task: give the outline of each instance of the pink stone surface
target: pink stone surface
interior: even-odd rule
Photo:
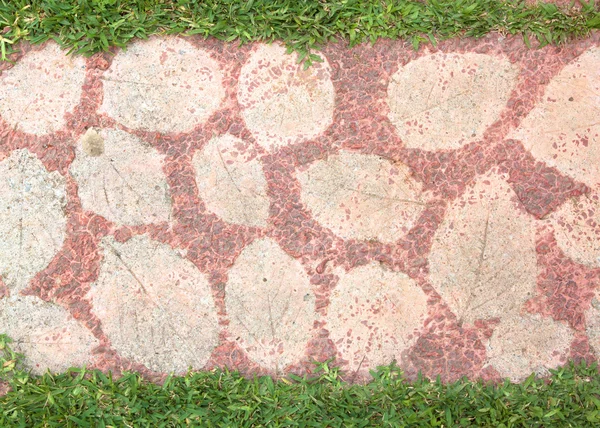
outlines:
[[[30,52],[13,68],[3,73],[0,77],[0,114],[4,120],[24,132],[41,135],[57,131],[65,125],[65,114],[70,112],[79,104],[86,71],[86,64],[84,59],[80,57],[67,57],[60,47],[52,42],[47,44],[44,49]]]
[[[427,314],[427,296],[415,282],[402,272],[393,272],[376,263],[358,267],[348,272],[337,272],[340,279],[331,295],[326,327],[330,332],[332,340],[338,351],[338,359],[345,362],[344,368],[358,374],[364,374],[380,365],[386,365],[390,362],[399,360],[402,353],[414,345],[422,327]]]
[[[320,53],[325,61],[305,71],[277,44],[240,46],[198,37],[153,39],[87,59],[61,57],[52,43],[34,47],[24,43],[11,63],[0,64],[0,98],[16,92],[11,107],[0,110],[0,330],[50,339],[49,344],[22,347],[32,367],[60,369],[71,362],[112,371],[137,370],[154,381],[173,371],[227,367],[250,374],[312,373],[315,361],[333,359],[349,382],[366,380],[370,369],[393,360],[412,378],[419,373],[450,382],[463,376],[488,380],[521,379],[533,371],[541,375],[569,359],[595,361],[600,353],[598,188],[599,34],[558,47],[527,48],[520,38],[492,34],[477,40],[450,40],[415,51],[403,41],[384,40],[350,49],[342,43],[328,43]],[[31,87],[38,75],[47,79],[43,92]],[[79,78],[59,80],[68,70]]]

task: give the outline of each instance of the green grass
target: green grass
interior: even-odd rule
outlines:
[[[20,357],[10,349],[8,337],[0,336],[0,380],[8,382],[11,390],[0,398],[0,426],[5,427],[168,427],[191,426],[224,427],[298,426],[305,427],[363,427],[367,426],[412,427],[484,426],[489,427],[591,427],[600,423],[600,377],[596,365],[572,364],[552,372],[552,376],[546,380],[536,379],[533,375],[521,384],[504,383],[497,385],[462,380],[448,385],[421,378],[411,383],[406,381],[397,366],[382,367],[373,373],[374,380],[366,385],[352,385],[342,382],[338,369],[319,364],[319,375],[311,379],[295,377],[274,381],[268,377],[247,379],[235,373],[225,371],[191,372],[181,377],[170,377],[161,385],[145,381],[137,373],[127,373],[117,379],[97,371],[71,369],[61,374],[30,375],[20,367]]]
[[[282,40],[292,50],[298,51],[306,63],[320,59],[312,51],[330,39],[344,38],[352,45],[365,41],[375,42],[379,38],[402,38],[411,40],[416,49],[424,40],[434,43],[438,40],[456,37],[480,37],[492,31],[523,35],[527,44],[532,36],[542,45],[550,43],[562,43],[572,38],[585,36],[593,29],[600,29],[600,11],[592,0],[579,11],[568,8],[560,9],[552,4],[540,4],[534,7],[525,5],[523,1],[473,0],[429,0],[425,2],[406,0],[202,0],[0,0],[0,39],[1,59],[5,61],[20,40],[38,43],[53,39],[72,52],[88,55],[117,46],[122,47],[135,38],[146,38],[153,34],[171,34],[198,35],[239,42]]]

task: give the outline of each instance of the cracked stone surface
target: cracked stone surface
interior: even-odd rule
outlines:
[[[401,163],[393,163],[377,156],[360,154],[343,151],[324,160],[318,161],[297,175],[302,188],[302,198],[317,220],[342,238],[373,239],[383,242],[393,242],[407,233],[414,225],[425,204],[420,184],[411,179],[409,167]]]
[[[86,71],[86,64],[83,57],[66,57],[64,52],[55,42],[49,42],[43,49],[31,52],[24,56],[14,67],[0,75],[0,116],[11,125],[24,132],[36,135],[42,135],[55,132],[64,127],[65,123],[65,113],[70,113],[79,104]]]
[[[10,294],[17,293],[24,289],[36,273],[46,267],[61,248],[66,235],[66,217],[64,211],[66,207],[66,199],[65,178],[56,172],[48,172],[38,158],[26,149],[15,151],[7,158],[0,162],[0,273]]]
[[[324,61],[306,69],[279,44],[237,44],[199,37],[155,37],[88,58],[65,57],[52,41],[36,47],[23,43],[0,69],[0,330],[17,338],[31,368],[58,370],[73,363],[108,371],[137,370],[149,379],[163,379],[168,373],[228,367],[247,375],[311,374],[315,361],[333,361],[348,382],[368,381],[369,369],[395,361],[411,380],[420,373],[449,383],[463,376],[487,381],[520,380],[534,372],[541,376],[570,359],[594,361],[600,356],[599,176],[600,32],[559,46],[529,49],[520,37],[493,34],[477,39],[453,39],[415,50],[401,40],[353,46],[331,41],[319,53]]]
[[[101,242],[104,258],[97,281],[91,287],[87,297],[91,301],[94,314],[102,321],[103,329],[114,347],[125,357],[141,363],[156,371],[183,373],[190,367],[197,369],[203,368],[217,343],[218,331],[216,314],[207,278],[195,268],[195,266],[166,245],[152,241],[148,236],[136,236],[124,243],[120,243],[111,238],[106,238]]]
[[[81,139],[76,150],[76,157],[71,166],[70,171],[79,186],[78,194],[84,209],[92,211],[120,225],[138,225],[168,221],[171,213],[171,203],[166,178],[162,170],[163,157],[152,147],[134,135],[115,129],[102,129],[98,132],[91,127]]]

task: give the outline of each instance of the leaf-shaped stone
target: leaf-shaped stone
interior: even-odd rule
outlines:
[[[6,334],[14,340],[13,350],[25,354],[25,363],[36,374],[41,374],[48,370],[55,372],[63,371],[70,367],[84,365],[89,362],[92,348],[99,344],[90,331],[73,319],[65,309],[56,305],[45,302],[35,296],[24,296],[13,294],[8,298],[0,300],[0,328],[2,334]]]
[[[77,147],[76,157],[69,170],[79,185],[78,193],[84,209],[92,211],[119,225],[137,225],[169,221],[171,210],[171,201],[165,176],[162,169],[163,156],[152,147],[135,136],[116,129],[103,129],[98,132],[91,127],[81,139]]]
[[[55,42],[48,42],[42,50],[29,52],[12,68],[0,74],[0,114],[4,120],[21,130],[30,134],[41,135],[57,131],[65,125],[65,113],[70,112],[79,104],[86,71],[86,63],[84,57],[73,55],[68,55]]]
[[[567,256],[579,263],[592,267],[600,267],[600,185],[596,190],[591,193],[567,201],[549,217],[549,222],[553,226],[557,243]]]
[[[205,365],[218,341],[218,320],[208,280],[190,261],[184,259],[170,247],[142,235],[134,237],[124,243],[118,243],[111,237],[104,238],[101,245],[104,257],[99,276],[88,294],[93,306],[93,312],[102,322],[102,328],[114,347],[122,356],[143,364],[152,370],[164,372],[182,372],[191,367],[199,369]]]
[[[155,37],[144,41],[138,41],[116,55],[111,66],[103,75],[104,97],[99,112],[107,114],[127,127],[149,131],[167,132],[185,132],[206,121],[219,107],[225,95],[219,63],[211,57],[209,52],[197,48],[181,38],[171,37],[161,38]]]
[[[239,81],[238,98],[246,125],[260,145],[270,150],[293,143],[307,140],[316,136],[326,129],[333,122],[334,90],[330,75],[330,68],[326,59],[321,63],[315,63],[305,70],[298,62],[298,57],[296,53],[287,56],[285,46],[275,43],[270,45],[260,44],[241,69]]]
[[[410,178],[410,171],[406,165],[392,162],[374,155],[367,155],[342,151],[337,155],[331,156],[325,160],[316,161],[305,170],[298,173],[298,179],[302,187],[302,199],[318,221],[344,239],[352,238],[364,240],[373,239],[383,242],[395,242],[411,229],[424,207],[425,201],[421,192],[421,185]]]
[[[466,190],[462,197],[450,206],[435,236],[429,258],[431,282],[459,319],[471,323],[478,319],[501,317],[506,314],[518,312],[535,288],[537,272],[535,246],[535,233],[533,220],[518,207],[514,193],[502,176],[493,172],[479,178],[475,184]]]
[[[276,243],[268,239],[262,239],[252,243],[244,249],[229,272],[225,301],[230,322],[229,329],[231,335],[253,360],[265,368],[280,373],[289,365],[300,360],[304,353],[316,317],[315,308],[315,298],[311,288],[309,279],[300,262],[287,255]]]
[[[259,227],[265,226],[269,208],[269,200],[266,193],[266,181],[261,163],[256,159],[257,154],[250,144],[227,133],[226,135],[212,139],[203,149],[194,155],[193,162],[196,174],[196,180],[200,196],[209,210],[221,217],[225,221]]]
[[[340,279],[331,295],[326,326],[341,358],[348,361],[348,369],[352,371],[374,369],[379,365],[387,365],[399,358],[402,352],[413,345],[423,324],[427,311],[427,297],[420,287],[404,273],[392,272],[377,264],[370,264],[340,274]]]
[[[391,78],[388,89],[389,118],[407,147],[427,150],[446,149],[455,149],[481,138],[486,128],[498,119],[515,85],[518,69],[505,58],[473,53],[456,54],[452,53],[435,53],[410,62],[398,70]]]
[[[541,376],[549,375],[548,369],[555,368],[561,364],[561,359],[565,358],[573,338],[573,332],[566,323],[555,321],[549,318],[543,318],[539,315],[512,316],[504,320],[495,329],[487,345],[488,362],[504,377],[508,377],[514,382],[520,382],[529,376],[533,372]]]
[[[0,273],[11,294],[15,294],[24,289],[35,274],[45,268],[63,245],[66,233],[66,218],[64,211],[66,204],[65,179],[57,172],[49,173],[38,158],[27,150],[23,149],[15,151],[7,158],[0,162]]]
[[[526,148],[538,159],[568,175],[592,187],[600,183],[600,47],[593,47],[581,55],[576,60],[569,64],[550,82],[545,91],[543,99],[529,114],[523,121],[518,129],[511,133],[508,137],[521,140]]]

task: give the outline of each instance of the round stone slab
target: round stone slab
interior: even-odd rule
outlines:
[[[8,298],[0,300],[0,326],[2,334],[6,334],[14,340],[13,350],[25,354],[25,365],[30,367],[35,374],[42,374],[48,370],[55,372],[62,372],[70,367],[87,365],[90,359],[92,348],[99,344],[98,340],[94,337],[90,331],[73,319],[65,309],[56,305],[45,302],[35,296],[24,296],[13,294]]]
[[[534,372],[540,376],[549,375],[548,369],[557,368],[561,363],[561,359],[566,357],[573,338],[573,331],[564,323],[547,318],[543,318],[538,315],[527,315],[525,316],[516,316],[503,320],[493,333],[487,345],[487,351],[488,361],[502,376],[507,377],[514,382],[521,382]]]
[[[145,235],[134,237],[124,243],[118,243],[111,237],[104,238],[101,245],[104,257],[99,276],[87,295],[93,306],[92,312],[102,321],[102,328],[114,347],[120,355],[160,372],[184,372],[190,367],[200,369],[204,367],[218,341],[218,319],[208,281],[190,261],[184,259],[167,245],[153,241]]]
[[[309,279],[300,262],[287,255],[276,243],[268,239],[262,239],[252,243],[244,249],[229,272],[225,301],[228,315],[230,321],[229,328],[230,335],[248,354],[252,359],[263,367],[276,373],[282,373],[288,365],[298,361],[304,356],[307,343],[310,338],[313,324],[317,317],[315,310],[315,298],[311,288]]]
[[[57,131],[65,125],[64,113],[70,112],[79,104],[85,77],[85,58],[73,55],[67,56],[55,42],[48,42],[42,50],[30,52],[20,59],[14,67],[0,75],[0,116],[10,124],[27,133],[38,135],[43,135]]]
[[[340,358],[348,361],[346,369],[354,371],[358,370],[367,371],[381,365],[387,365],[399,358],[402,352],[410,348],[417,339],[419,331],[422,327],[427,311],[427,296],[407,275],[387,270],[380,265],[372,263],[340,274],[340,280],[331,295],[326,327],[330,332],[330,337],[336,346]]]
[[[330,75],[330,68],[325,57],[323,63],[315,63],[305,71],[302,64],[297,64],[297,53],[287,54],[285,47],[275,43],[271,45],[260,44],[242,68],[239,79],[238,99],[246,125],[260,145],[270,150],[289,144],[308,140],[318,135],[332,123],[334,106],[334,90]]]
[[[250,144],[227,133],[226,135],[212,139],[202,150],[195,153],[193,160],[199,194],[209,210],[228,222],[258,227],[266,226],[270,201],[266,193],[266,181],[261,163],[257,158],[257,154]]]
[[[553,226],[557,243],[567,256],[579,263],[592,267],[600,267],[600,186],[591,193],[567,201],[549,217],[549,222]]]
[[[103,75],[104,95],[103,103],[99,111],[107,114],[122,124],[131,128],[164,133],[186,132],[203,123],[218,109],[225,95],[219,64],[206,51],[195,47],[186,41],[175,37],[160,38],[155,37],[145,41],[138,41],[116,55],[111,66]]]
[[[547,86],[543,99],[523,121],[518,129],[510,134],[509,138],[520,139],[536,158],[572,177],[592,187],[600,184],[600,47],[593,47],[581,55],[574,61],[566,66]]]
[[[522,305],[533,293],[536,285],[537,269],[535,247],[535,230],[533,220],[518,208],[513,191],[502,176],[492,171],[486,175],[479,177],[475,184],[466,190],[464,194],[449,207],[442,222],[435,235],[429,258],[430,278],[435,288],[461,321],[472,323],[476,320],[501,317],[509,313],[519,313]]]
[[[298,173],[298,179],[302,188],[302,200],[321,224],[329,228],[339,236],[345,239],[351,238],[365,240],[373,239],[383,242],[395,242],[410,230],[425,206],[421,185],[410,178],[410,171],[406,165],[392,162],[374,155],[367,155],[342,151],[337,155],[330,156],[325,160],[316,161],[305,170]]]
[[[473,53],[456,54],[435,53],[410,62],[395,73],[391,78],[388,89],[389,118],[407,147],[427,150],[446,149],[455,149],[481,138],[486,128],[498,119],[515,85],[518,69],[505,58]]]
[[[78,193],[84,209],[94,212],[119,225],[138,225],[168,221],[171,213],[171,201],[167,181],[162,169],[163,156],[155,149],[137,137],[117,129],[102,129],[98,131],[90,128],[80,140],[76,150],[76,157],[70,168],[70,172],[79,185]]]
[[[0,161],[0,274],[11,294],[15,294],[25,288],[36,273],[44,269],[62,247],[66,234],[66,217],[64,212],[66,205],[65,179],[57,172],[48,172],[38,158],[26,149],[14,151],[7,159]]]

